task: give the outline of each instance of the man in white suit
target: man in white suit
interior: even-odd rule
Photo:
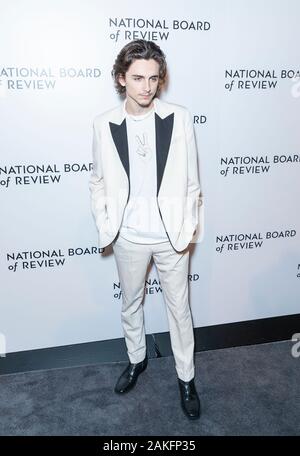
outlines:
[[[194,333],[188,295],[189,244],[196,242],[203,227],[199,215],[201,202],[197,155],[192,119],[186,108],[159,100],[158,95],[165,81],[167,72],[165,56],[159,46],[152,42],[143,40],[135,40],[125,45],[117,57],[112,72],[117,92],[126,97],[121,105],[96,117],[93,126],[93,172],[90,179],[91,205],[99,235],[99,247],[104,249],[111,244],[114,253],[122,291],[122,308],[121,317],[129,361],[128,365],[115,386],[115,393],[123,394],[133,388],[139,375],[147,366],[147,359],[143,309],[142,305],[147,269],[152,256],[157,269],[167,310],[172,349],[174,356],[183,411],[191,419],[200,418],[200,403],[194,382]]]

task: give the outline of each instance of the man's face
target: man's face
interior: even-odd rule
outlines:
[[[126,87],[126,95],[132,105],[143,107],[148,107],[151,103],[158,89],[159,77],[159,64],[153,59],[147,60],[141,59],[134,60],[125,74],[125,78],[121,76],[119,77],[119,81],[122,86]]]

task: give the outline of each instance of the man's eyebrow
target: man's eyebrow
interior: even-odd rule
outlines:
[[[130,76],[134,77],[145,77],[143,75],[133,74],[133,75]],[[157,74],[150,76],[150,78],[155,77],[159,77],[159,75]]]

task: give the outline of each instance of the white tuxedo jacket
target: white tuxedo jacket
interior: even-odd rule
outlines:
[[[203,199],[200,192],[197,152],[192,119],[187,109],[179,105],[173,104],[154,98],[156,146],[157,182],[156,197],[159,211],[168,237],[175,251],[183,251],[190,242],[199,242],[203,236]],[[121,105],[95,117],[93,125],[93,171],[90,177],[89,186],[91,197],[91,208],[99,234],[99,247],[103,248],[109,245],[116,237],[120,228],[125,208],[128,202],[130,194],[130,169],[125,111],[125,100]]]

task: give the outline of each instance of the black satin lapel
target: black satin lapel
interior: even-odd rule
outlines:
[[[111,132],[113,140],[117,149],[120,159],[124,168],[129,180],[129,164],[128,143],[126,123],[126,118],[120,125],[109,122]]]
[[[174,121],[174,113],[171,114],[164,119],[160,118],[155,112],[156,143],[156,148],[157,170],[157,195],[158,195],[166,163],[169,151]]]

